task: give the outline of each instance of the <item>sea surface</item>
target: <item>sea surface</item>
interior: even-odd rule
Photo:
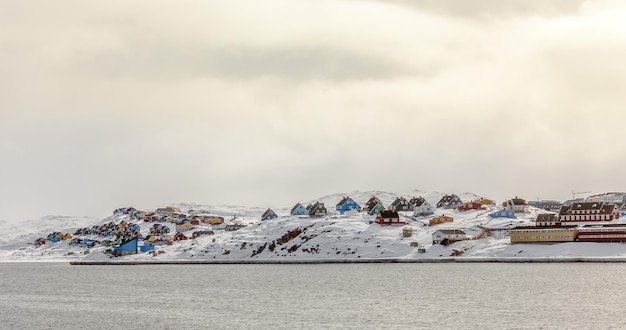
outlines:
[[[626,271],[626,264],[604,263],[502,264],[498,263],[376,264],[256,265],[146,265],[124,266],[73,266],[66,263],[0,263],[0,329],[626,329],[626,291],[622,282]]]

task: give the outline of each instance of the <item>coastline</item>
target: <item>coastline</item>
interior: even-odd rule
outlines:
[[[340,259],[316,260],[157,260],[153,261],[145,260],[112,261],[94,260],[69,261],[71,265],[180,265],[203,264],[355,264],[378,263],[626,263],[626,257],[562,257],[516,258],[460,258],[451,257],[447,258],[402,259],[397,258],[381,259],[352,259],[348,260]]]

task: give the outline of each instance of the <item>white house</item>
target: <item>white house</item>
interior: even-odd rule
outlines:
[[[410,201],[410,202],[413,206],[413,215],[416,216],[422,216],[429,215],[433,214],[433,207],[422,197],[413,197]]]
[[[465,240],[467,236],[466,237],[466,233],[461,230],[438,230],[432,234],[433,244],[439,244],[443,241],[447,239],[448,241],[452,241]]]
[[[526,200],[516,197],[514,198],[506,201],[502,203],[502,207],[503,206],[505,210],[509,210],[518,213],[525,213],[527,204]]]

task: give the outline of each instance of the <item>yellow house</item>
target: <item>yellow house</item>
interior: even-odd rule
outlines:
[[[494,204],[493,200],[488,199],[484,198],[481,198],[477,200],[474,201],[483,205],[490,205]]]
[[[149,235],[145,240],[149,242],[153,243],[158,239],[153,235]]]
[[[449,222],[453,222],[453,218],[449,216],[443,215],[440,216],[429,220],[429,225],[435,225]]]
[[[534,243],[557,242],[571,242],[575,240],[578,234],[578,231],[576,227],[534,227],[518,227],[510,231],[510,239],[511,243]]]
[[[176,229],[177,231],[184,230],[188,230],[193,228],[193,225],[189,222],[185,222],[181,224],[176,224]]]

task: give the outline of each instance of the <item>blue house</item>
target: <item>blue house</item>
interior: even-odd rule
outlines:
[[[138,244],[138,238],[134,238],[132,239],[127,241],[123,241],[118,245],[114,247],[113,255],[117,256],[122,256],[126,255],[137,254]]]
[[[262,214],[261,219],[262,221],[267,220],[269,220],[277,218],[278,216],[274,211],[269,208]]]
[[[501,210],[490,214],[488,215],[492,218],[516,218],[515,212],[511,211],[513,210],[508,210],[504,209],[506,210]]]
[[[344,214],[345,212],[355,210],[360,212],[361,211],[361,207],[353,200],[349,197],[348,196],[344,196],[340,202],[336,205],[336,209],[340,214]]]
[[[149,242],[145,242],[144,245],[139,246],[140,251],[143,252],[153,251],[154,250],[154,246],[153,244]]]
[[[454,207],[463,203],[461,199],[456,195],[454,194],[449,195],[445,194],[440,200],[435,207],[440,208],[454,208]]]
[[[291,209],[290,213],[292,216],[303,215],[309,215],[308,211],[305,206],[300,203],[298,203]]]

